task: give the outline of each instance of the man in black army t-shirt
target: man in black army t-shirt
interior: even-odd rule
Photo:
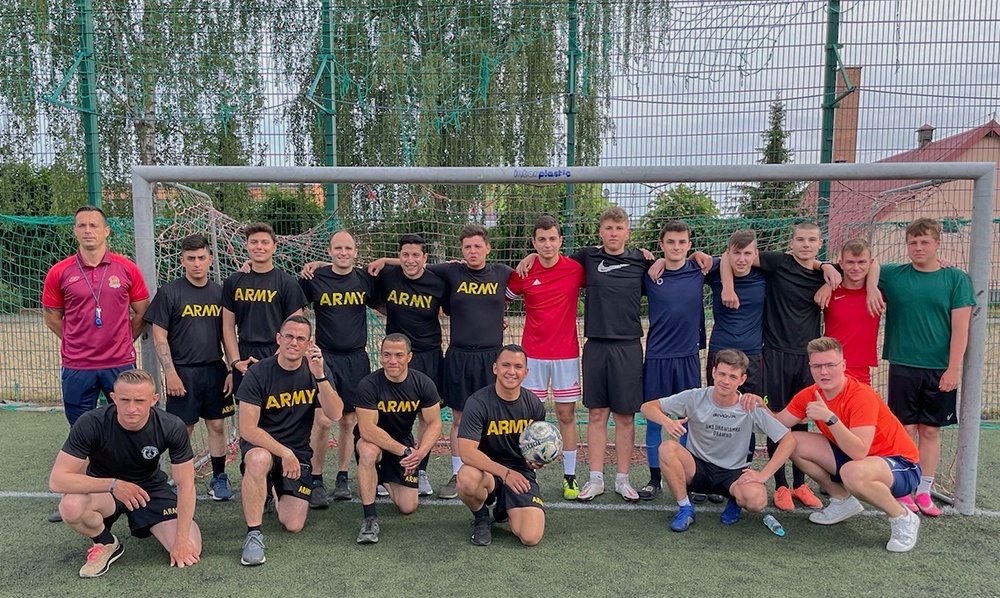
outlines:
[[[278,495],[276,508],[279,520],[288,532],[299,532],[303,527],[307,516],[312,484],[310,469],[311,448],[309,444],[315,409],[320,405],[330,420],[340,420],[344,405],[334,385],[334,380],[324,362],[321,350],[311,342],[311,323],[301,315],[294,315],[286,319],[276,337],[278,351],[276,355],[262,360],[251,368],[236,395],[240,402],[239,421],[242,456],[242,501],[247,530],[241,562],[245,565],[258,565],[265,562],[263,536],[260,530],[266,496],[273,491]]]
[[[375,504],[376,484],[383,484],[401,513],[409,514],[415,511],[419,502],[417,469],[433,448],[441,432],[439,397],[436,387],[427,375],[409,368],[412,355],[409,339],[404,335],[390,332],[383,341],[380,355],[383,368],[364,378],[358,388],[356,410],[358,422],[355,448],[358,460],[358,483],[364,516],[357,542],[365,544],[378,542],[380,529]],[[420,421],[420,436],[415,443],[411,430],[419,414]]]
[[[155,408],[158,400],[152,377],[143,370],[134,369],[122,372],[115,381],[110,405],[86,413],[75,423],[52,469],[49,482],[51,491],[64,494],[59,504],[59,513],[70,528],[94,541],[79,575],[86,578],[102,576],[124,552],[124,546],[110,531],[112,524],[126,513],[132,535],[138,538],[153,536],[170,552],[170,566],[190,566],[199,561],[201,550],[200,530],[194,521],[195,497],[193,454],[184,424],[178,417]],[[159,458],[164,451],[169,452],[177,494],[168,486],[166,474],[160,469]]]
[[[487,506],[495,502],[494,519],[500,523],[509,517],[512,531],[525,546],[535,546],[543,537],[545,522],[544,504],[535,478],[534,467],[526,462],[520,450],[519,439],[521,432],[534,421],[545,420],[545,408],[534,393],[520,387],[527,374],[527,356],[521,346],[512,344],[502,348],[493,366],[496,379],[494,385],[483,388],[469,397],[459,431],[463,464],[458,475],[458,490],[460,498],[474,513],[472,544],[489,545],[493,539]]]
[[[199,419],[204,419],[213,474],[209,484],[208,494],[212,499],[222,501],[231,499],[232,495],[225,469],[227,442],[224,431],[224,420],[235,415],[235,404],[231,394],[232,376],[222,358],[222,287],[208,278],[213,258],[207,240],[203,235],[195,234],[181,240],[181,264],[186,274],[158,289],[143,319],[150,323],[157,356],[165,374],[166,410],[183,419],[190,436]]]
[[[321,348],[327,365],[339,380],[338,388],[344,402],[344,414],[339,423],[338,448],[338,471],[333,494],[334,500],[350,500],[352,496],[347,476],[356,419],[354,407],[358,383],[372,371],[366,348],[368,339],[367,307],[377,308],[374,278],[364,270],[354,267],[358,249],[353,235],[344,229],[331,235],[328,250],[332,263],[315,262],[307,265],[299,282],[316,316],[316,344]],[[332,422],[317,409],[311,442],[312,450],[313,491],[310,501],[311,508],[326,508],[328,504],[322,476]]]
[[[223,283],[223,331],[224,347],[233,372],[233,388],[235,392],[239,387],[248,367],[259,360],[272,356],[277,349],[275,337],[280,327],[287,317],[301,313],[307,302],[295,278],[274,267],[273,258],[276,247],[276,236],[272,228],[266,223],[252,223],[244,229],[250,262],[250,272],[237,272],[229,276]]]

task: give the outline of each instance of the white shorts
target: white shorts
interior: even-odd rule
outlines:
[[[543,402],[547,399],[549,387],[552,389],[553,400],[557,403],[574,403],[580,399],[582,395],[580,380],[580,367],[578,358],[555,360],[538,360],[527,357],[528,374],[523,383],[523,387],[534,392]]]

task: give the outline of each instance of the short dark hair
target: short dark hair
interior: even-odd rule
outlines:
[[[658,239],[662,240],[664,235],[668,232],[686,233],[690,240],[692,233],[692,229],[687,223],[681,220],[671,220],[666,222],[665,222],[660,231]]]
[[[423,237],[417,234],[411,234],[404,234],[399,238],[398,245],[399,250],[402,250],[404,245],[419,245],[422,252],[426,253],[425,247],[426,243]]]
[[[855,238],[847,241],[842,248],[841,253],[842,256],[848,253],[857,256],[861,256],[866,251],[871,252],[871,246],[866,239],[859,238]]]
[[[504,352],[510,352],[518,354],[523,354],[527,358],[526,353],[524,349],[521,345],[514,343],[509,344],[505,345],[498,351],[496,361],[500,361],[499,360],[500,355]]]
[[[290,323],[303,324],[307,325],[309,332],[309,337],[313,336],[312,335],[312,323],[305,317],[299,314],[294,314],[289,316],[284,320],[279,328],[279,332],[284,329],[285,326]]]
[[[547,230],[555,228],[560,237],[562,234],[561,227],[558,221],[555,217],[546,214],[541,216],[536,220],[532,233],[533,238],[539,230]]]
[[[180,246],[182,252],[209,248],[209,243],[206,237],[200,233],[196,233],[183,238],[181,241]]]
[[[728,243],[728,248],[735,250],[741,250],[756,242],[757,238],[755,232],[750,229],[739,229],[730,236]]]
[[[409,353],[412,351],[410,339],[404,334],[400,333],[390,333],[384,337],[380,346],[384,349],[384,344],[387,342],[402,342],[406,348],[406,352]]]
[[[913,237],[929,235],[936,240],[940,240],[943,228],[939,221],[932,218],[922,217],[915,220],[906,227],[905,237]]]
[[[108,220],[106,215],[104,211],[99,207],[88,204],[80,207],[75,211],[74,218],[78,215],[82,213],[89,212],[95,212],[100,214],[106,225],[108,224]]]
[[[259,233],[267,233],[271,238],[273,242],[277,241],[276,235],[273,229],[269,224],[262,222],[256,222],[248,225],[243,229],[244,238],[248,240],[251,235]]]
[[[741,372],[746,373],[749,366],[749,359],[741,350],[735,349],[723,349],[716,354],[714,368],[721,364],[725,364],[739,369]]]
[[[460,243],[464,241],[465,239],[477,236],[482,237],[485,243],[489,244],[490,240],[489,234],[486,228],[480,225],[471,224],[463,227],[460,233],[459,238]]]
[[[817,223],[811,220],[806,220],[794,224],[792,228],[793,232],[799,230],[812,230],[821,231],[821,229]]]

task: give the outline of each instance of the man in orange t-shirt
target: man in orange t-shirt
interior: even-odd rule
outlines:
[[[789,427],[812,419],[821,433],[795,432],[796,446],[791,459],[831,495],[830,503],[824,510],[810,514],[810,521],[823,525],[836,524],[863,511],[859,498],[882,510],[888,515],[891,526],[891,536],[886,549],[895,552],[909,551],[915,546],[920,524],[919,518],[899,503],[895,498],[909,495],[920,481],[919,452],[902,425],[872,388],[845,374],[846,366],[841,345],[835,338],[821,337],[811,341],[807,347],[810,369],[815,383],[796,394],[786,408],[775,417]]]

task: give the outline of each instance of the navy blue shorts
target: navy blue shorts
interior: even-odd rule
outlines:
[[[910,495],[917,487],[920,481],[921,473],[920,466],[900,456],[893,456],[889,457],[881,457],[888,465],[893,476],[893,483],[890,489],[893,496],[897,498]],[[842,483],[840,472],[843,466],[853,460],[835,444],[830,442],[836,462],[836,472],[831,475],[831,480],[838,483]]]
[[[698,353],[687,357],[669,358],[646,358],[643,370],[643,387],[644,401],[649,401],[672,395],[685,390],[701,387],[700,362]]]
[[[113,389],[113,383],[121,372],[135,368],[134,363],[111,368],[92,370],[82,370],[63,367],[61,371],[61,382],[65,415],[71,426],[75,424],[76,420],[85,413],[96,408],[99,395],[103,392],[106,399],[111,402],[110,394]]]

